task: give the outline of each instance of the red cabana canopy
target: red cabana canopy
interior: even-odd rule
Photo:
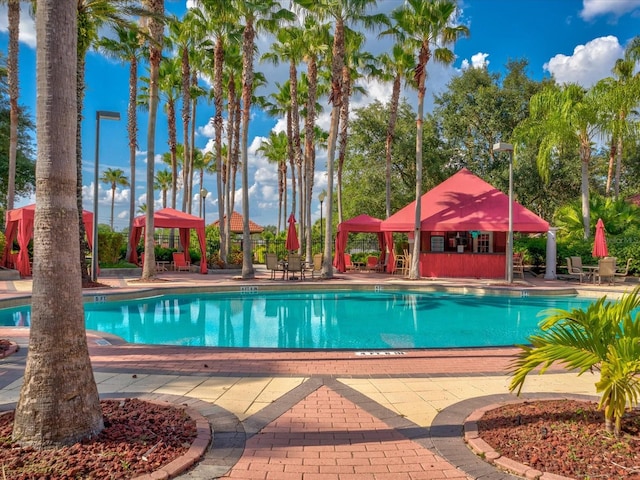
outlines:
[[[208,273],[206,257],[205,224],[204,219],[170,208],[164,208],[154,213],[154,228],[178,228],[181,246],[185,253],[185,257],[189,262],[189,229],[195,229],[197,233],[201,251],[200,273],[204,274]],[[146,223],[146,216],[142,215],[135,218],[133,224],[133,228],[130,234],[131,253],[129,259],[131,263],[138,264],[138,257],[136,248],[142,236],[142,232]]]
[[[421,231],[508,231],[508,212],[509,200],[508,196],[472,173],[468,169],[464,168],[425,194],[421,198]],[[517,232],[541,233],[548,232],[549,223],[514,201],[513,206],[513,230]],[[415,200],[381,223],[381,230],[387,232],[413,232],[415,222]]]
[[[31,276],[31,267],[28,254],[28,243],[33,237],[34,229],[35,203],[27,206],[7,211],[6,216],[6,228],[5,233],[6,241],[2,258],[2,265],[6,267],[12,267],[14,262],[11,256],[11,251],[14,241],[17,238],[20,249],[15,264],[15,268],[20,272],[21,276]],[[88,240],[90,249],[93,243],[92,233],[93,213],[83,209],[83,219]]]
[[[344,253],[348,238],[349,232],[370,233],[377,233],[380,247],[382,253],[380,260],[384,263],[387,249],[389,252],[389,257],[387,260],[387,271],[391,272],[393,269],[393,263],[394,259],[393,252],[393,241],[392,232],[382,233],[380,227],[382,220],[363,214],[358,216],[340,223],[337,228],[335,255],[333,265],[341,272],[346,272]]]

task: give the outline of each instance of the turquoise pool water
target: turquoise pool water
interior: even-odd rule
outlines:
[[[319,292],[278,292],[170,295],[136,300],[85,304],[86,328],[118,335],[130,343],[248,348],[325,349],[396,349],[501,346],[525,343],[528,336],[536,331],[540,312],[549,308],[585,308],[592,300],[569,297],[517,297],[393,291],[367,292],[323,291]],[[30,325],[30,307],[0,310],[0,325]]]

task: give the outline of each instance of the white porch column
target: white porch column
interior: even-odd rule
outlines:
[[[544,279],[548,279],[552,280],[557,278],[556,273],[556,258],[557,254],[556,243],[556,237],[557,227],[550,227],[547,234],[546,253],[546,271]]]

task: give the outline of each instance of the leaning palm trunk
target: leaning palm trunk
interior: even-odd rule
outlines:
[[[27,362],[19,400],[16,408],[13,435],[14,441],[37,448],[68,445],[98,434],[104,427],[96,384],[92,372],[86,339],[81,280],[77,259],[80,254],[76,187],[76,162],[77,96],[74,88],[59,88],[66,85],[73,85],[76,78],[77,22],[77,2],[73,0],[40,0],[38,4],[36,19],[37,41],[37,133],[38,155],[36,174],[38,193],[34,227],[34,267],[31,324]]]

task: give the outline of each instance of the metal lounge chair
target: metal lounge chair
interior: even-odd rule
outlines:
[[[569,278],[578,278],[580,283],[583,283],[585,274],[581,267],[574,266],[572,259],[575,257],[566,257],[567,265],[567,271]]]
[[[615,282],[615,275],[616,269],[615,262],[615,258],[609,257],[599,260],[598,265],[598,269],[594,273],[594,284],[596,280],[599,286],[601,284],[603,279],[607,279],[609,285],[613,285]]]
[[[284,279],[286,271],[284,265],[279,262],[276,253],[265,253],[266,268],[271,272],[271,279],[275,281],[275,276],[277,272],[282,272],[282,279]]]
[[[290,254],[288,257],[288,262],[287,269],[290,275],[290,279],[294,280],[298,279],[300,280],[304,280],[304,271],[301,256],[297,254]],[[295,276],[297,272],[300,276]]]

